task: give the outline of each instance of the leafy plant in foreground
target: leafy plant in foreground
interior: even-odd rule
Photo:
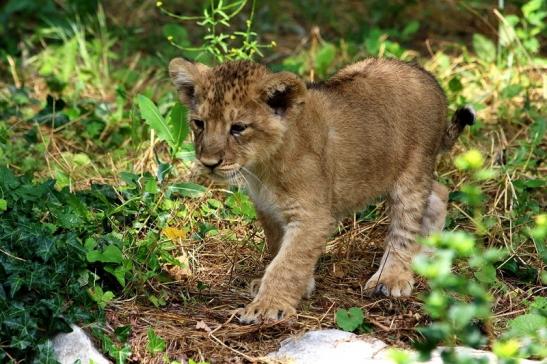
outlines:
[[[76,195],[69,193],[67,189],[57,191],[52,180],[37,184],[32,183],[29,177],[16,177],[7,168],[0,168],[0,188],[2,200],[0,214],[0,361],[10,357],[19,360],[30,360],[35,355],[47,355],[50,349],[47,345],[40,346],[47,338],[59,332],[70,332],[69,321],[89,321],[97,318],[97,310],[85,288],[94,286],[82,240],[87,236],[102,232],[104,203],[94,192]]]
[[[477,241],[479,236],[486,231],[481,207],[485,197],[477,183],[492,177],[496,174],[491,170],[483,168],[484,161],[481,153],[475,150],[471,150],[455,158],[458,169],[472,172],[472,182],[461,187],[463,195],[461,199],[473,210],[472,220],[475,225],[477,235],[461,231],[438,233],[423,240],[423,244],[435,248],[431,254],[417,256],[413,263],[414,270],[427,280],[431,290],[424,298],[424,308],[433,320],[430,326],[418,328],[424,339],[414,344],[423,357],[429,357],[432,350],[441,344],[450,345],[440,352],[445,363],[486,363],[488,359],[469,358],[456,352],[452,346],[460,344],[476,348],[489,344],[489,339],[484,332],[488,330],[492,316],[491,309],[492,297],[488,289],[498,284],[495,266],[506,254],[503,250],[495,248],[483,248]],[[503,341],[494,342],[494,351],[503,363],[512,363],[513,358],[545,355],[545,351],[539,343],[547,333],[534,330],[542,327],[545,323],[547,311],[539,309],[525,318],[518,318],[512,321],[514,327],[523,327],[519,324],[524,320],[530,325],[526,331],[512,328]],[[454,269],[457,260],[463,260],[471,268],[472,276],[464,273],[456,273]]]

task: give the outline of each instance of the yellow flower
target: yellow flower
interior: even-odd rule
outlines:
[[[175,241],[180,239],[184,239],[186,236],[186,231],[182,230],[172,227],[167,227],[162,230],[162,234],[170,240]]]

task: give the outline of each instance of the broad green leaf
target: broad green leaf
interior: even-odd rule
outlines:
[[[126,282],[125,279],[126,270],[123,266],[119,266],[115,268],[111,266],[107,266],[103,268],[115,277],[122,287],[125,287]]]
[[[173,138],[173,143],[172,147],[176,154],[184,142],[189,132],[189,128],[186,117],[187,113],[187,109],[180,103],[176,103],[171,110],[168,121],[169,126],[172,132]]]
[[[335,314],[336,318],[336,324],[345,331],[352,332],[362,325],[364,321],[364,315],[362,309],[358,307],[352,307],[347,310],[343,309],[338,309]]]
[[[182,182],[184,183],[179,183],[172,185],[167,188],[167,195],[168,199],[172,194],[177,194],[181,195],[185,197],[189,197],[194,198],[203,196],[207,189],[203,186],[190,182]]]
[[[103,252],[96,250],[92,250],[87,252],[86,256],[88,261],[91,262],[114,263],[121,264],[123,260],[122,252],[117,246],[113,245],[108,245]]]
[[[116,246],[112,245],[109,245],[103,252],[101,261],[107,263],[122,263],[123,259],[122,253],[120,249]]]
[[[509,331],[508,335],[512,337],[521,337],[529,335],[533,335],[537,334],[540,329],[545,329],[547,326],[547,317],[537,314],[526,314],[519,316],[509,322],[510,331]]]
[[[137,100],[140,112],[145,121],[157,134],[159,139],[167,142],[171,147],[174,143],[174,137],[170,129],[165,120],[161,115],[156,105],[147,97],[143,95],[138,95]]]
[[[0,212],[5,211],[7,210],[8,204],[6,200],[4,199],[0,199]]]
[[[489,39],[481,34],[475,33],[472,41],[475,52],[480,59],[487,62],[493,62],[496,58],[496,47],[494,43]]]

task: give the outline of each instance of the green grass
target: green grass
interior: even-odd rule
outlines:
[[[210,297],[221,277],[229,274],[229,287],[240,283],[233,273],[254,271],[262,261],[263,238],[252,225],[256,215],[245,192],[212,185],[192,175],[193,153],[183,108],[177,101],[166,72],[167,61],[176,54],[205,61],[263,57],[272,69],[293,71],[309,81],[327,77],[344,65],[367,56],[393,57],[418,62],[435,75],[447,93],[451,110],[468,103],[478,111],[478,122],[461,137],[452,154],[440,160],[437,178],[451,189],[446,235],[428,240],[440,250],[436,264],[423,259],[416,268],[431,288],[427,295],[413,297],[410,302],[424,303],[422,324],[431,323],[420,332],[397,334],[405,345],[419,337],[422,349],[452,343],[491,347],[509,364],[509,356],[541,357],[544,339],[546,265],[547,261],[545,207],[545,69],[547,62],[541,52],[546,10],[541,1],[533,0],[502,9],[465,0],[455,13],[463,18],[487,11],[495,16],[488,29],[499,35],[484,34],[478,29],[442,30],[427,25],[436,22],[436,5],[391,5],[387,10],[378,2],[346,12],[348,4],[289,2],[256,4],[238,0],[207,7],[145,4],[128,20],[123,10],[90,2],[45,2],[39,9],[30,1],[10,2],[0,10],[1,32],[13,35],[0,42],[0,256],[0,362],[46,358],[51,349],[44,340],[74,321],[89,328],[109,356],[121,364],[134,354],[140,358],[174,360],[176,352],[206,360],[217,353],[208,346],[179,349],[172,331],[129,324],[116,310],[133,301],[138,310],[169,316],[180,305],[190,321],[200,316]],[[345,310],[352,304],[335,300],[336,315],[320,325],[383,335],[378,316],[373,320],[366,306]],[[363,212],[355,221],[345,221],[329,246],[351,235],[351,230],[372,228],[384,215],[381,204]],[[345,260],[342,253],[331,250],[319,269],[326,271]],[[302,24],[311,29],[311,15],[323,20],[320,31],[298,33]],[[319,314],[303,304],[307,315],[324,321],[328,306]],[[227,341],[220,352],[226,355],[242,348]],[[266,354],[248,342],[251,357]],[[282,22],[298,36],[276,31]],[[424,36],[434,40],[445,35],[442,41],[423,43]],[[245,251],[249,256],[241,257],[231,251]],[[188,335],[201,331],[192,324]],[[433,13],[428,22],[419,14]],[[332,288],[324,283],[320,288],[327,293]],[[238,303],[241,295],[224,305]]]

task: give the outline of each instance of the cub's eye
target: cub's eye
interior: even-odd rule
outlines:
[[[192,123],[196,129],[201,130],[204,128],[204,121],[199,119],[194,119],[193,118]]]
[[[248,126],[242,123],[237,123],[232,125],[230,130],[230,134],[235,135],[240,135],[243,131],[247,129]]]

